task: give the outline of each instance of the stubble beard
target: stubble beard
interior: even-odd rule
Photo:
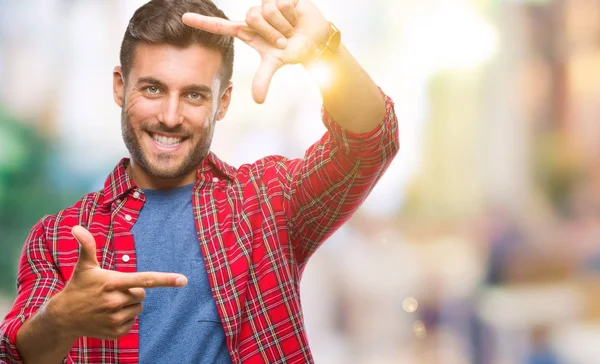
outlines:
[[[149,176],[164,179],[175,179],[183,177],[196,170],[200,164],[207,156],[209,152],[213,136],[216,117],[216,113],[209,121],[209,125],[204,129],[202,134],[195,135],[180,128],[174,129],[167,129],[162,124],[152,125],[149,123],[142,123],[139,128],[140,135],[136,135],[126,112],[126,107],[123,107],[121,115],[121,125],[123,140],[134,164],[144,170]],[[191,151],[187,154],[179,164],[175,165],[176,161],[171,153],[158,153],[156,159],[152,161],[144,151],[141,144],[141,139],[143,134],[149,132],[175,132],[189,138],[184,142],[193,144]]]

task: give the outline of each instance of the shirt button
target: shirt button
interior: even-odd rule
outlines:
[[[140,193],[139,191],[135,191],[133,195],[134,198],[138,199],[140,197]]]
[[[128,255],[123,255],[122,259],[124,263],[125,262],[126,263],[130,261],[130,256]]]
[[[128,213],[126,216],[125,214],[125,218],[127,221],[131,221],[132,219],[132,218]]]
[[[219,182],[219,178],[215,177],[211,180],[215,183]]]
[[[118,199],[116,200],[117,204],[119,204],[123,201],[120,199]]]

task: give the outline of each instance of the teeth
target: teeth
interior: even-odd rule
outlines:
[[[167,137],[155,134],[154,133],[153,138],[158,144],[168,147],[179,145],[182,141],[182,138],[171,137]]]

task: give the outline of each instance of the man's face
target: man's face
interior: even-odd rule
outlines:
[[[127,79],[123,83],[121,69],[117,67],[114,73],[114,84],[115,100],[122,108],[122,130],[124,141],[132,157],[132,165],[151,180],[169,180],[186,178],[195,175],[196,168],[209,152],[216,120],[224,116],[230,99],[231,85],[221,94],[219,74],[221,63],[221,56],[219,51],[196,45],[185,48],[162,44],[158,45],[138,44],[134,60]]]

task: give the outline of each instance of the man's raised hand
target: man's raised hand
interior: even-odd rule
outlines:
[[[96,243],[90,232],[81,226],[75,226],[71,232],[80,244],[80,255],[71,278],[63,290],[59,293],[49,302],[48,311],[62,330],[75,338],[82,336],[104,339],[117,339],[130,331],[142,309],[142,302],[145,297],[145,288],[166,287],[181,287],[187,285],[187,278],[181,274],[154,272],[125,273],[101,269],[96,257]]]
[[[247,13],[245,22],[241,21],[231,21],[216,17],[209,17],[192,13],[184,14],[183,21],[186,25],[212,33],[235,37],[257,50],[262,60],[253,80],[252,93],[255,102],[260,103],[264,102],[273,75],[279,68],[286,64],[306,63],[311,57],[319,46],[325,42],[329,33],[328,22],[316,6],[308,0],[262,0],[262,5],[251,8]]]

